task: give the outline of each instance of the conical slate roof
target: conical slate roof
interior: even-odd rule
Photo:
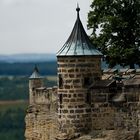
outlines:
[[[80,19],[79,14],[80,9],[79,6],[76,8],[77,14],[77,19],[76,21],[73,29],[70,36],[66,42],[61,49],[57,52],[57,56],[72,56],[89,55],[93,55],[100,56],[103,54],[95,48],[87,35],[84,29]]]
[[[35,66],[32,74],[29,78],[30,79],[41,79],[42,78],[39,73],[39,71],[37,67],[38,66]]]

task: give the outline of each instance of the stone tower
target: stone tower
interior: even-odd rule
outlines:
[[[56,115],[57,102],[56,99],[57,88],[55,87],[50,88],[44,87],[43,83],[43,79],[39,74],[38,68],[36,67],[35,67],[33,72],[29,79],[29,105],[27,109],[27,113],[25,119],[26,127],[25,134],[26,140],[55,140],[55,135],[57,130],[56,121],[57,120]]]
[[[29,78],[29,103],[30,105],[34,104],[34,95],[33,97],[34,93],[34,89],[41,87],[43,87],[43,79],[40,75],[37,67],[36,65],[32,74]]]
[[[77,18],[74,27],[70,36],[62,48],[58,51],[57,55],[58,67],[58,99],[59,97],[58,104],[58,113],[61,132],[66,134],[73,133],[74,135],[78,135],[84,132],[88,132],[91,128],[91,118],[90,113],[91,115],[90,98],[90,92],[88,92],[88,86],[96,80],[101,78],[101,58],[102,54],[95,48],[89,39],[84,29],[80,19],[79,12],[80,10],[79,5],[76,9],[77,13]]]

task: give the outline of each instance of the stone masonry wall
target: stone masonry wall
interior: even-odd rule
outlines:
[[[84,133],[90,130],[91,128],[91,111],[90,106],[87,102],[87,93],[88,91],[87,86],[95,80],[100,78],[101,77],[100,58],[98,57],[93,57],[81,56],[83,57],[77,56],[79,57],[58,57],[58,79],[59,77],[58,83],[59,87],[58,89],[59,103],[58,110],[59,120],[60,124],[63,124],[63,127],[61,127],[61,132],[65,133],[69,133],[69,131],[73,131],[74,135],[77,134]]]
[[[54,140],[54,139],[56,132],[57,128],[56,127],[55,119],[55,115],[51,113],[47,112],[49,111],[43,111],[48,107],[46,106],[38,106],[38,107],[36,106],[33,110],[33,108],[32,106],[33,111],[29,112],[28,110],[27,113],[25,120],[26,124],[26,129],[25,134],[26,140]],[[43,110],[41,109],[46,108]]]
[[[109,100],[113,93],[109,93],[109,90],[107,90],[99,88],[100,89],[97,89],[91,90],[91,107],[92,113],[91,111],[92,121],[92,130],[113,130],[115,126],[114,125],[114,121],[115,111],[116,111],[115,107],[113,107]]]
[[[92,102],[91,100],[92,120],[92,130],[117,130],[115,131],[122,130],[138,132],[139,128],[139,119],[138,115],[139,105],[139,100],[140,94],[139,88],[130,88],[126,87],[124,91],[124,95],[126,100],[122,102],[111,102],[113,101],[109,100],[109,96],[113,98],[113,93],[105,92],[104,91],[106,90],[100,89],[92,90],[91,92],[91,96]],[[114,96],[115,98],[116,94],[121,94],[119,93],[115,93]]]
[[[40,88],[34,89],[34,103],[29,105],[25,119],[26,127],[25,134],[26,140],[54,140],[56,136],[58,127],[57,124],[57,118],[58,118],[56,113],[57,107],[57,98],[56,94],[57,92],[57,88],[55,87],[53,88],[47,88],[49,89]]]
[[[38,78],[36,79],[30,79],[29,82],[29,103],[32,104],[34,103],[34,93],[36,92],[35,89],[38,88],[43,87],[43,83],[42,79]]]
[[[37,79],[31,80],[29,84],[30,90],[30,102],[25,119],[26,125],[25,136],[27,140],[68,140],[72,138],[72,140],[81,135],[85,135],[76,140],[95,140],[99,138],[103,140],[138,140],[138,134],[140,131],[140,114],[139,110],[140,100],[140,90],[139,86],[128,86],[122,85],[117,92],[111,87],[105,87],[99,88],[92,87],[92,89],[88,88],[90,84],[101,78],[100,58],[84,57],[77,57],[73,58],[69,57],[58,57],[58,84],[59,86],[58,90],[57,87],[49,88],[42,87],[41,79]],[[123,94],[123,100],[119,100],[114,102],[114,97],[118,97]],[[85,133],[89,133],[86,138]]]

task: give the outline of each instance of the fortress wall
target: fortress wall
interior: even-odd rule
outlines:
[[[139,131],[139,137],[140,135],[140,86],[136,85],[132,86],[125,86],[125,91],[124,91],[126,95],[127,103],[125,106],[126,110],[128,110],[127,113],[128,111],[127,115],[127,119],[125,119],[126,121],[125,120],[126,129],[129,130],[135,130]]]
[[[29,102],[30,104],[34,104],[35,100],[34,95],[35,97],[36,89],[37,88],[39,88],[43,86],[43,80],[41,79],[30,79],[29,82]]]
[[[139,112],[140,104],[140,88],[138,84],[132,85],[127,86],[123,83],[120,84],[119,90],[115,91],[117,87],[115,82],[108,83],[104,85],[104,81],[101,82],[96,79],[101,79],[100,59],[95,57],[96,58],[88,57],[79,57],[71,58],[73,57],[58,57],[58,82],[59,88],[55,87],[49,88],[42,87],[42,82],[33,78],[29,85],[30,89],[30,104],[27,110],[26,119],[25,117],[26,127],[25,134],[26,140],[57,140],[68,139],[88,133],[92,131],[96,133],[97,131],[101,134],[106,131],[115,132],[112,136],[114,136],[114,140],[118,140],[125,139],[131,136],[132,140],[140,131],[140,110]],[[113,101],[114,97],[120,98],[118,97],[123,94],[124,100],[117,101]],[[88,88],[91,83],[93,84],[91,89]],[[128,133],[128,137],[125,133],[126,132]],[[120,132],[121,129],[124,134]],[[102,87],[97,87],[100,85]],[[112,139],[111,137],[107,139]],[[120,138],[118,139],[118,135]]]
[[[51,102],[53,102],[57,100],[57,87],[48,88],[40,87],[41,88],[37,88],[30,92],[30,98],[33,98],[31,99],[32,101],[31,105],[32,104],[51,104]]]
[[[75,132],[75,126],[78,131],[82,131],[81,126],[88,127],[91,131],[96,132],[97,130],[103,133],[107,130],[109,135],[110,129],[114,132],[108,139],[114,138],[114,140],[119,140],[123,138],[126,139],[127,135],[125,133],[127,132],[129,137],[128,138],[132,137],[133,140],[138,131],[140,127],[139,103],[140,95],[140,91],[139,87],[125,87],[123,92],[124,92],[126,100],[125,102],[113,103],[111,98],[115,95],[121,93],[111,93],[108,88],[104,88],[92,89],[89,91],[85,89],[59,89],[59,93],[63,93],[63,104],[60,104],[61,109],[57,107],[58,96],[57,95],[57,87],[52,88],[48,88],[43,90],[38,88],[35,93],[37,93],[35,97],[37,97],[36,104],[29,106],[25,119],[26,123],[26,127],[25,134],[26,140],[55,140],[56,136],[58,138],[58,134],[62,137],[65,131],[58,131],[63,129],[67,129],[67,133],[66,133],[65,137],[73,136]],[[90,93],[89,96],[92,100],[87,100],[87,94],[85,93]],[[58,117],[56,112],[58,108]],[[59,116],[59,124],[57,121]],[[138,134],[136,138],[138,140]],[[132,131],[134,133],[132,136]]]
[[[43,82],[42,79],[30,79],[29,82],[29,89],[31,89],[38,88],[43,86]]]
[[[92,130],[118,130],[122,129],[123,130],[131,131],[133,130],[138,131],[139,127],[139,125],[138,123],[140,122],[139,113],[139,105],[140,89],[138,88],[132,88],[129,87],[125,88],[124,92],[126,100],[127,101],[122,102],[118,102],[114,103],[115,102],[110,102],[109,97],[113,97],[111,93],[104,92],[104,90],[98,89],[91,91],[91,99],[92,117]],[[121,93],[116,93],[119,94]]]
[[[35,94],[34,95],[34,100],[35,104],[48,104],[50,101],[50,97],[48,96],[50,96],[47,91],[48,90],[39,90],[37,89]]]
[[[114,108],[110,102],[110,97],[111,97],[113,93],[109,93],[109,91],[104,89],[105,90],[98,88],[100,89],[95,89],[91,91],[91,107],[92,113],[91,111],[92,115],[91,114],[92,118],[92,130],[111,130],[115,129],[114,122],[115,110],[116,112],[115,106]]]
[[[55,135],[57,130],[55,121],[55,117],[53,114],[53,116],[49,114],[47,113],[49,112],[32,112],[27,114],[25,119],[26,123],[26,129],[25,134],[26,140],[53,140],[55,139]]]
[[[128,102],[123,103],[118,105],[112,105],[111,103],[107,102],[109,98],[107,97],[111,96],[111,93],[110,93],[105,90],[100,93],[98,90],[97,94],[93,95],[91,99],[92,116],[92,126],[93,132],[97,130],[97,129],[100,130],[100,133],[104,132],[109,129],[108,135],[110,133],[110,129],[114,130],[112,135],[108,136],[108,140],[114,138],[114,140],[129,139],[129,138],[134,139],[135,135],[137,131],[138,123],[137,117],[134,115],[138,115],[137,112],[138,102],[135,101],[136,97],[139,97],[139,89],[130,89],[129,91],[128,87],[126,91],[124,91],[127,96],[125,96],[129,99]],[[49,113],[49,110],[46,110],[47,106],[45,105],[40,105],[42,106],[35,105],[37,106],[31,107],[32,111],[28,112],[25,119],[26,123],[26,130],[25,132],[26,140],[55,140],[56,135],[54,134],[58,134],[58,127],[63,127],[63,125],[59,126],[55,125],[57,124],[57,116],[54,115],[52,116]],[[76,108],[75,108],[70,109],[75,111],[74,112],[76,115],[76,111],[75,113]],[[70,132],[69,133],[74,132],[68,128]],[[132,136],[132,132],[136,132],[133,134]],[[132,99],[131,96],[135,97]],[[80,114],[78,113],[77,113],[78,116]],[[135,91],[135,93],[133,92],[131,91]],[[137,96],[133,96],[133,94],[135,95]],[[95,97],[98,96],[98,98]],[[127,131],[128,135],[126,133]],[[63,135],[62,132],[61,135]],[[93,140],[93,138],[90,139]]]
[[[58,118],[56,113],[57,107],[57,100],[56,102],[57,97],[56,95],[57,91],[57,87],[53,87],[51,88],[39,88],[35,90],[34,95],[34,104],[29,105],[25,119],[26,127],[25,134],[26,140],[55,140],[55,139],[57,132],[58,127],[57,124],[57,118]]]

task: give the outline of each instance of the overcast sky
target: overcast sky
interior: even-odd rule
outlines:
[[[75,9],[78,1],[79,4],[81,9],[80,14],[81,19],[86,30],[87,32],[87,14],[90,8],[91,0],[54,0],[0,0],[0,54],[4,54],[27,53],[56,53],[63,45],[69,36],[70,34],[76,19],[76,13]]]

